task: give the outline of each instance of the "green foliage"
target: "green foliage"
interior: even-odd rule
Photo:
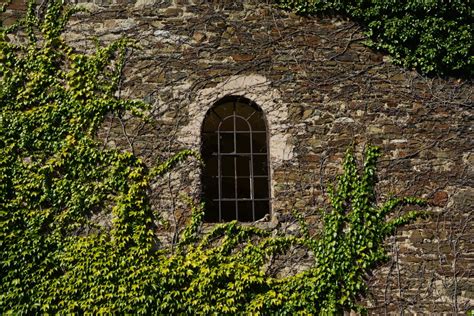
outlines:
[[[361,22],[364,26],[366,34],[370,40],[366,43],[371,47],[387,52],[392,56],[395,62],[409,68],[415,68],[426,74],[452,75],[457,76],[471,77],[474,73],[474,57],[472,21],[474,20],[472,6],[469,1],[461,0],[446,1],[442,0],[431,0],[427,1],[411,0],[405,1],[379,0],[336,1],[308,0],[275,0],[281,7],[305,14],[325,14],[332,13],[341,14]]]
[[[314,314],[335,313],[345,309],[358,309],[356,302],[365,289],[364,275],[385,258],[383,242],[397,227],[415,218],[418,213],[409,212],[402,216],[390,217],[403,204],[424,204],[418,199],[392,199],[378,207],[375,200],[375,164],[379,154],[376,148],[368,147],[363,171],[359,174],[353,154],[349,150],[344,161],[344,172],[330,196],[331,210],[322,213],[323,230],[312,236],[302,216],[294,213],[301,226],[300,236],[272,236],[271,232],[233,222],[216,225],[209,233],[201,234],[200,229],[204,211],[203,205],[191,206],[193,216],[175,248],[160,245],[153,230],[159,215],[152,212],[148,199],[150,183],[178,163],[195,154],[190,151],[182,151],[159,166],[147,168],[140,159],[130,153],[101,148],[94,137],[107,112],[133,111],[139,113],[145,108],[142,103],[118,99],[115,94],[128,42],[120,40],[89,55],[76,52],[60,36],[73,10],[63,7],[60,1],[49,1],[45,16],[38,18],[32,0],[26,17],[13,26],[0,29],[0,248],[0,312],[10,314],[59,313],[127,313],[140,314],[197,313]],[[281,279],[269,274],[264,268],[271,256],[283,254],[294,246],[305,247],[314,254],[314,263],[307,271]],[[92,219],[98,215],[110,215],[113,223],[111,227]]]

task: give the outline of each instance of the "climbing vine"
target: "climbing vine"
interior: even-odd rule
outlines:
[[[326,1],[314,0],[275,0],[283,8],[293,10],[302,14],[340,14],[359,21],[365,28],[365,32],[368,38],[366,44],[370,47],[384,51],[391,55],[394,62],[408,68],[415,68],[426,74],[450,75],[467,77],[471,77],[474,73],[474,57],[472,21],[473,17],[472,7],[468,1],[461,0],[447,1],[442,0],[424,1],[413,0],[400,2],[391,0]]]
[[[148,167],[130,152],[101,148],[94,137],[107,112],[146,115],[147,108],[142,102],[119,99],[116,94],[128,47],[133,44],[124,38],[88,54],[82,53],[67,45],[61,35],[75,9],[63,6],[61,1],[51,0],[43,14],[36,9],[35,2],[30,0],[26,16],[11,26],[0,28],[0,214],[0,312],[14,314],[47,313],[195,313],[316,314],[333,313],[350,309],[363,310],[356,303],[365,290],[364,275],[387,257],[382,242],[398,227],[416,218],[420,213],[413,211],[394,217],[393,212],[404,205],[423,205],[423,201],[413,198],[394,198],[381,205],[375,203],[376,161],[380,154],[376,147],[368,147],[361,171],[352,152],[348,150],[343,165],[344,171],[330,195],[328,210],[321,210],[322,230],[316,233],[309,229],[302,215],[295,211],[294,215],[300,226],[300,234],[275,236],[269,231],[233,222],[215,225],[209,233],[200,232],[204,210],[204,205],[191,205],[192,215],[175,248],[160,244],[154,230],[161,214],[152,211],[148,198],[152,181],[195,153],[184,150],[158,166]],[[315,257],[310,268],[293,276],[278,278],[265,268],[272,256],[285,253],[294,246],[304,247]],[[109,216],[111,223],[98,220],[98,215]]]

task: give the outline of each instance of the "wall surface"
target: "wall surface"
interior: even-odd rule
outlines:
[[[269,125],[272,192],[272,216],[268,221],[257,225],[292,232],[295,220],[287,214],[294,208],[303,213],[314,229],[318,227],[318,211],[327,205],[326,189],[340,172],[341,160],[347,147],[353,143],[359,154],[365,144],[379,145],[383,152],[379,167],[379,197],[381,201],[393,195],[423,197],[429,201],[429,217],[407,226],[386,242],[391,259],[368,277],[370,292],[364,301],[372,314],[421,313],[465,313],[474,308],[474,220],[473,83],[452,79],[425,78],[412,71],[393,66],[388,57],[370,50],[363,45],[364,37],[356,23],[340,18],[315,17],[305,18],[284,12],[263,1],[209,1],[172,0],[98,1],[81,4],[91,12],[77,15],[71,23],[66,39],[77,48],[86,51],[95,47],[94,39],[106,44],[125,35],[137,42],[137,47],[129,50],[127,64],[120,90],[120,96],[142,99],[152,105],[151,120],[145,123],[126,115],[108,118],[99,136],[105,145],[133,151],[150,165],[155,165],[180,149],[189,148],[200,150],[200,125],[207,110],[222,97],[229,95],[244,96],[256,102],[264,111]],[[162,214],[167,224],[161,228],[171,243],[186,221],[189,209],[183,201],[183,194],[198,200],[200,192],[199,163],[191,161],[156,183],[153,189],[153,207]],[[295,250],[295,254],[280,260],[282,274],[294,273],[303,268],[308,255]],[[22,9],[21,2],[14,2],[12,9]]]

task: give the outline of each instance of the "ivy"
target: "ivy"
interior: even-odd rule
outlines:
[[[344,171],[330,195],[331,206],[320,214],[324,229],[313,235],[301,213],[293,213],[302,229],[299,235],[274,235],[268,231],[234,222],[215,225],[208,234],[200,232],[205,205],[189,203],[192,215],[175,248],[160,244],[154,230],[161,215],[150,208],[149,195],[152,182],[186,159],[199,159],[195,153],[188,150],[178,153],[158,166],[147,167],[139,158],[128,152],[101,148],[94,136],[107,113],[128,111],[145,114],[147,106],[140,102],[118,99],[115,94],[129,41],[122,39],[88,54],[80,53],[66,44],[61,35],[73,10],[63,6],[61,1],[51,0],[43,15],[36,15],[35,1],[30,1],[26,16],[12,26],[0,28],[0,245],[0,312],[8,314],[78,313],[183,314],[327,314],[350,309],[363,310],[356,303],[366,288],[364,275],[385,259],[384,241],[395,229],[419,216],[419,212],[405,212],[400,217],[392,214],[405,205],[423,205],[423,201],[413,198],[392,199],[378,206],[375,196],[377,148],[367,147],[363,169],[359,170],[353,154],[348,150],[344,163]],[[272,256],[286,254],[294,246],[305,248],[315,256],[312,265],[305,272],[279,279],[264,268]],[[110,216],[113,224],[97,220],[99,215]]]
[[[472,77],[474,73],[474,43],[472,26],[473,14],[472,7],[468,1],[460,0],[447,1],[441,0],[424,1],[412,0],[402,2],[390,0],[325,1],[317,0],[275,0],[280,7],[303,14],[338,14],[346,16],[360,22],[365,28],[365,32],[368,38],[366,44],[370,47],[386,52],[391,55],[395,63],[408,68],[414,68],[425,74],[432,75]]]

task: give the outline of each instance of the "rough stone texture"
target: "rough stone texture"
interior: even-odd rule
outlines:
[[[224,95],[244,96],[256,102],[265,112],[269,127],[271,157],[272,217],[258,225],[294,233],[295,224],[288,212],[295,208],[304,214],[315,230],[318,226],[317,210],[326,205],[325,188],[333,183],[340,170],[341,160],[348,145],[355,143],[357,151],[369,143],[381,146],[384,155],[379,164],[379,182],[380,201],[391,195],[413,195],[430,200],[429,217],[404,228],[386,243],[391,259],[367,278],[371,289],[365,301],[371,314],[415,314],[466,313],[474,308],[474,239],[473,210],[474,198],[473,107],[473,82],[425,78],[412,71],[393,66],[389,58],[362,46],[364,37],[356,23],[339,18],[305,18],[281,11],[263,1],[117,0],[99,0],[84,4],[92,13],[76,15],[65,38],[80,50],[94,49],[93,37],[104,43],[126,36],[135,40],[140,48],[130,49],[120,93],[124,97],[140,98],[152,105],[150,121],[145,123],[129,117],[109,117],[100,136],[105,145],[131,150],[153,166],[182,148],[200,148],[200,125],[206,111]],[[163,238],[175,241],[189,214],[189,209],[183,201],[183,194],[199,199],[199,163],[191,161],[158,181],[153,188],[153,204],[165,221]],[[290,274],[299,270],[294,264],[312,256],[295,249],[289,257],[274,259],[280,262],[277,273]],[[23,8],[15,0],[16,10]]]

